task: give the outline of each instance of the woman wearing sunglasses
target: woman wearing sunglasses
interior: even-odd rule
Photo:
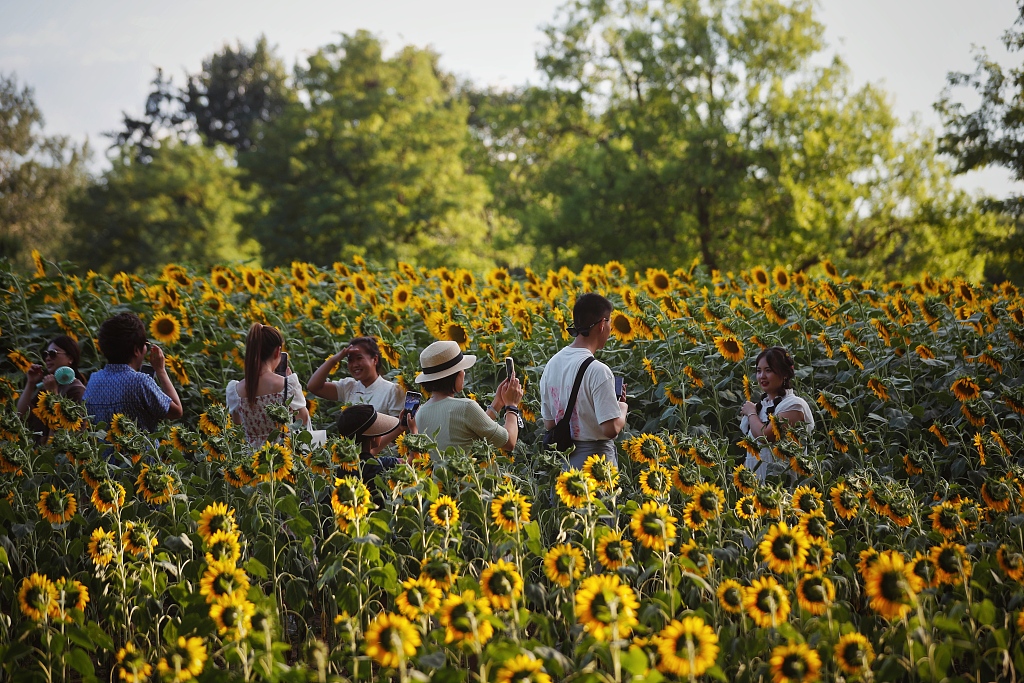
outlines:
[[[26,385],[19,398],[17,406],[20,415],[29,415],[28,424],[31,429],[42,434],[41,440],[45,440],[49,435],[47,429],[40,420],[30,413],[35,404],[40,391],[48,391],[81,402],[86,389],[85,382],[78,369],[81,354],[77,342],[69,336],[61,335],[54,338],[42,352],[43,365],[33,364],[26,374]],[[74,372],[74,378],[70,384],[60,384],[54,375],[61,367],[70,367]]]

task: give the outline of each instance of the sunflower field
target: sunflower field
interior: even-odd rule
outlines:
[[[697,267],[629,273],[619,263],[542,273],[375,267],[360,260],[324,269],[297,262],[287,271],[224,266],[200,273],[175,264],[149,276],[68,275],[69,265],[38,261],[35,274],[0,269],[0,676],[10,681],[616,681],[1015,680],[1024,675],[1024,429],[1024,301],[1013,287],[926,278],[918,282],[867,282],[840,273],[828,262],[811,274],[779,268],[725,274]],[[282,329],[293,368],[302,379],[355,335],[376,336],[393,379],[410,387],[421,349],[435,339],[450,339],[480,358],[468,377],[467,394],[488,401],[511,355],[525,384],[525,432],[511,455],[486,446],[440,451],[427,435],[404,435],[396,446],[408,462],[363,486],[356,446],[333,436],[320,448],[298,426],[280,423],[279,438],[253,453],[222,405],[228,380],[241,378],[245,332],[254,320]],[[54,431],[46,444],[28,429],[14,407],[28,368],[51,338],[64,332],[80,340],[85,375],[103,366],[93,337],[102,320],[125,309],[139,313],[164,351],[186,415],[149,435],[120,415],[109,424],[89,424],[83,406],[42,392],[33,412]],[[589,290],[613,300],[613,338],[599,356],[627,382],[630,410],[617,465],[595,456],[580,470],[563,471],[561,454],[542,452],[537,389],[544,362],[571,339],[564,331],[576,296]],[[777,463],[763,483],[739,463],[767,445],[742,439],[738,408],[753,395],[753,359],[762,347],[786,345],[797,363],[796,390],[813,406],[816,427],[778,424]],[[311,400],[314,428],[330,428],[342,405]]]

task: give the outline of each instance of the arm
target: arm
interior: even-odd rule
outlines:
[[[181,418],[183,414],[183,407],[176,391],[170,379],[166,369],[165,358],[162,350],[156,346],[152,346],[150,354],[150,362],[154,369],[154,378],[157,382],[161,390],[170,398],[171,402],[166,414],[166,419],[172,420]]]
[[[506,379],[500,386],[497,394],[500,398],[504,407],[518,408],[524,394],[523,388],[517,377],[513,374],[510,378]],[[517,412],[507,411],[504,418],[504,426],[509,435],[508,440],[503,449],[507,451],[513,451],[518,439],[518,426],[519,416]]]
[[[321,398],[338,401],[339,399],[337,387],[333,382],[328,382],[327,379],[330,373],[340,362],[347,354],[349,349],[347,347],[340,352],[335,354],[326,360],[313,374],[307,382],[306,388],[311,393]]]
[[[20,394],[17,404],[17,408],[19,415],[23,417],[30,411],[37,393],[36,384],[41,381],[45,373],[44,369],[39,364],[33,364],[26,374],[26,382],[24,390]]]
[[[600,427],[603,434],[607,439],[615,439],[625,426],[628,409],[627,402],[619,401],[620,416],[611,420],[600,423]]]

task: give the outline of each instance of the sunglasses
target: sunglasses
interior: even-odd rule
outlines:
[[[51,360],[55,359],[60,354],[66,353],[61,349],[47,349],[42,352],[42,357],[46,360]]]

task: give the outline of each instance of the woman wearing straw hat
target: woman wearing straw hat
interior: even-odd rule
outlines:
[[[519,404],[523,396],[523,388],[514,374],[499,385],[493,402],[486,412],[473,400],[454,396],[464,388],[465,371],[476,363],[476,356],[463,354],[458,344],[452,341],[438,341],[425,348],[420,355],[421,372],[415,380],[432,396],[418,411],[416,418],[420,433],[434,436],[440,449],[452,446],[467,447],[475,441],[484,440],[496,447],[511,451],[515,446],[518,436]],[[495,422],[490,415],[496,417],[505,409],[504,426]]]
[[[354,439],[360,446],[362,463],[360,469],[363,480],[369,487],[377,475],[398,465],[403,461],[393,456],[378,455],[381,451],[403,431],[400,427],[398,418],[378,411],[370,404],[359,404],[345,408],[339,416],[337,423],[339,433],[342,437]],[[416,433],[415,419],[409,415],[409,429],[411,433]]]

